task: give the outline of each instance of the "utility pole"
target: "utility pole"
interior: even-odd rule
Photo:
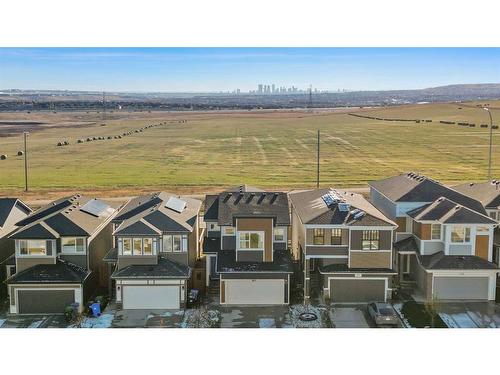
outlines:
[[[491,112],[488,107],[483,107],[484,110],[488,112],[490,119],[490,125],[489,144],[489,149],[488,168],[488,181],[491,181],[491,173],[492,153],[492,144],[493,126],[493,122]]]
[[[316,187],[319,188],[320,174],[320,131],[318,128],[317,135],[317,180]]]
[[[29,134],[28,132],[23,132],[24,150],[24,167],[25,187],[25,192],[28,192],[28,177],[27,172],[28,174],[27,161],[27,138]]]

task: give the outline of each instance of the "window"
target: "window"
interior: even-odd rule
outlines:
[[[235,234],[235,228],[233,227],[224,227],[223,230],[223,235],[228,236],[234,236]]]
[[[441,238],[441,225],[439,224],[431,224],[431,239],[434,240],[440,240]]]
[[[220,229],[219,225],[216,223],[209,223],[209,230],[212,231],[219,231]]]
[[[342,229],[338,228],[333,228],[331,234],[331,244],[334,245],[341,245],[342,243]]]
[[[324,245],[324,229],[314,229],[313,232],[313,244],[316,245]]]
[[[470,241],[470,229],[469,227],[459,226],[453,226],[451,230],[451,242],[454,243],[469,243]]]
[[[152,255],[153,253],[153,243],[152,238],[144,238],[143,241],[143,254],[146,255]]]
[[[495,220],[500,220],[500,211],[490,211],[489,214],[490,217]]]
[[[380,249],[379,236],[379,231],[373,230],[365,230],[363,231],[362,244],[362,249],[365,250],[378,250]]]
[[[264,232],[239,232],[239,239],[238,243],[239,245],[238,249],[245,250],[264,250]]]
[[[163,251],[166,252],[182,252],[187,251],[187,235],[164,235],[163,240]]]
[[[65,253],[84,253],[85,251],[85,239],[83,238],[62,238],[61,241],[62,252]]]
[[[122,254],[125,255],[132,255],[132,240],[129,238],[124,238],[122,241]]]
[[[47,255],[47,241],[43,240],[20,240],[19,243],[19,250],[21,255]]]
[[[285,240],[285,228],[274,228],[274,241],[277,242],[284,242]]]
[[[142,239],[140,238],[134,238],[133,241],[133,255],[142,255]]]

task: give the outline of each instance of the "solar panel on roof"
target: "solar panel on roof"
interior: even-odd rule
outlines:
[[[182,213],[186,207],[187,203],[183,200],[175,197],[170,197],[167,202],[166,201],[165,207],[173,210],[179,213]]]
[[[84,204],[80,209],[80,211],[87,213],[96,217],[107,217],[111,215],[114,211],[114,209],[104,202],[96,199],[93,199]]]
[[[344,203],[339,203],[339,205],[338,206],[340,211],[345,212],[349,211],[350,207],[351,206],[347,203],[343,202]]]

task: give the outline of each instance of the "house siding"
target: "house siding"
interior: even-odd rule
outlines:
[[[392,230],[379,230],[379,244],[381,250],[392,250]],[[351,243],[350,250],[362,250],[362,244],[363,230],[351,230]]]
[[[238,231],[263,231],[265,236],[264,241],[264,261],[268,262],[272,261],[273,257],[273,218],[238,218],[236,221],[237,228],[235,229]]]
[[[48,256],[44,257],[38,257],[34,258],[28,257],[16,257],[16,273],[17,273],[24,270],[34,266],[38,264],[55,264],[56,262],[56,258],[52,256]]]
[[[392,268],[391,259],[391,252],[371,251],[361,251],[359,252],[350,252],[350,258],[349,260],[350,268]]]

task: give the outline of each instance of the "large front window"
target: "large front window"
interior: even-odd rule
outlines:
[[[431,239],[434,240],[440,240],[441,238],[441,225],[439,224],[432,224],[431,227]]]
[[[155,255],[157,248],[157,238],[145,237],[147,238],[121,238],[118,240],[119,246],[119,251],[121,255]]]
[[[365,250],[380,250],[379,231],[375,230],[365,230],[363,231],[362,244],[362,249]]]
[[[239,232],[239,249],[244,250],[264,250],[264,232]]]
[[[43,255],[43,256],[47,255],[47,241],[45,240],[20,240],[19,243],[19,250],[21,255]]]
[[[333,228],[331,234],[331,244],[334,245],[341,245],[342,243],[342,229],[338,228]]]
[[[85,239],[83,238],[62,238],[61,241],[62,252],[65,253],[84,253],[85,251]]]
[[[183,252],[187,251],[187,235],[164,235],[163,240],[163,251],[166,252]]]
[[[313,244],[316,245],[324,245],[324,229],[314,229],[313,232]]]
[[[451,230],[451,242],[454,243],[469,243],[471,239],[470,238],[470,229],[469,227],[459,226],[453,226]]]

